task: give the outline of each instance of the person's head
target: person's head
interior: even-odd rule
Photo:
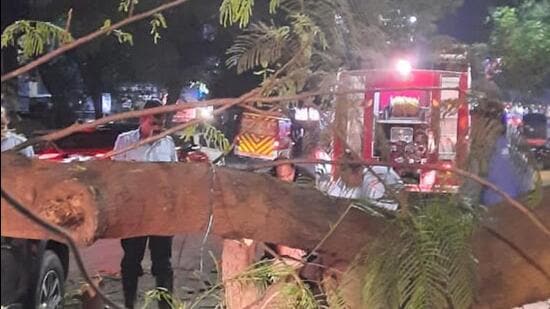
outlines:
[[[148,137],[160,133],[164,126],[164,114],[158,114],[156,115],[149,115],[140,117],[140,131],[143,136]],[[143,109],[153,108],[162,106],[161,102],[157,100],[149,100],[144,104]]]
[[[292,182],[294,181],[296,172],[296,168],[294,164],[290,163],[283,163],[285,164],[280,164],[275,166],[272,171],[273,176],[274,176],[283,181]],[[284,157],[280,157],[276,159],[275,158],[275,162],[279,161],[288,160],[288,158]]]
[[[276,176],[279,179],[283,181],[289,182],[293,182],[295,177],[296,170],[295,169],[295,165],[287,163],[289,164],[283,164],[276,166],[275,170]]]

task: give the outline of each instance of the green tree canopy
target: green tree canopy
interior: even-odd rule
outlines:
[[[548,84],[550,72],[550,0],[544,0],[538,1],[528,0],[520,4],[517,8],[508,6],[498,7],[490,17],[493,27],[490,39],[491,54],[501,56],[503,60],[503,71],[498,83],[503,87],[521,91],[527,93],[538,90]]]

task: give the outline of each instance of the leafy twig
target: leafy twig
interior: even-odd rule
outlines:
[[[70,50],[87,43],[103,35],[111,32],[122,27],[168,9],[182,4],[189,0],[174,0],[174,1],[166,3],[148,11],[129,17],[107,27],[103,27],[93,32],[58,48],[44,55],[29,63],[1,76],[1,82],[4,82],[17,76],[25,73],[61,55]]]
[[[67,20],[65,27],[65,31],[66,33],[70,33],[70,28],[72,20],[72,16],[73,10],[72,7],[70,10],[69,8]]]

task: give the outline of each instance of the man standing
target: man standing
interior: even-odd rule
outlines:
[[[157,287],[166,288],[171,294],[173,283],[173,272],[171,264],[172,236],[144,236],[125,239],[120,240],[124,253],[121,265],[122,281],[126,308],[133,309],[136,297],[139,276],[143,275],[141,264],[145,252],[145,248],[148,241],[151,255],[152,267],[151,271],[156,280]],[[165,137],[150,144],[143,145],[115,156],[113,160],[144,162],[173,162],[177,160],[175,145],[171,137]],[[120,134],[116,139],[114,150],[120,150],[137,143],[141,140],[160,133],[164,125],[164,118],[156,115],[140,117],[140,124],[138,129]],[[158,107],[162,105],[158,100],[150,100],[145,103],[143,109]],[[166,302],[159,302],[159,308],[170,308]]]
[[[24,137],[20,135],[15,133],[8,128],[9,122],[9,118],[6,111],[2,105],[1,110],[1,151],[3,152],[8,150],[26,141]],[[31,158],[34,156],[34,151],[32,146],[22,149],[19,153],[25,156]]]

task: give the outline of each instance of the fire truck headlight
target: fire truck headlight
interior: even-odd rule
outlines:
[[[404,76],[408,76],[411,72],[412,70],[412,66],[410,62],[406,60],[402,59],[401,59],[396,62],[396,69],[400,74]]]

